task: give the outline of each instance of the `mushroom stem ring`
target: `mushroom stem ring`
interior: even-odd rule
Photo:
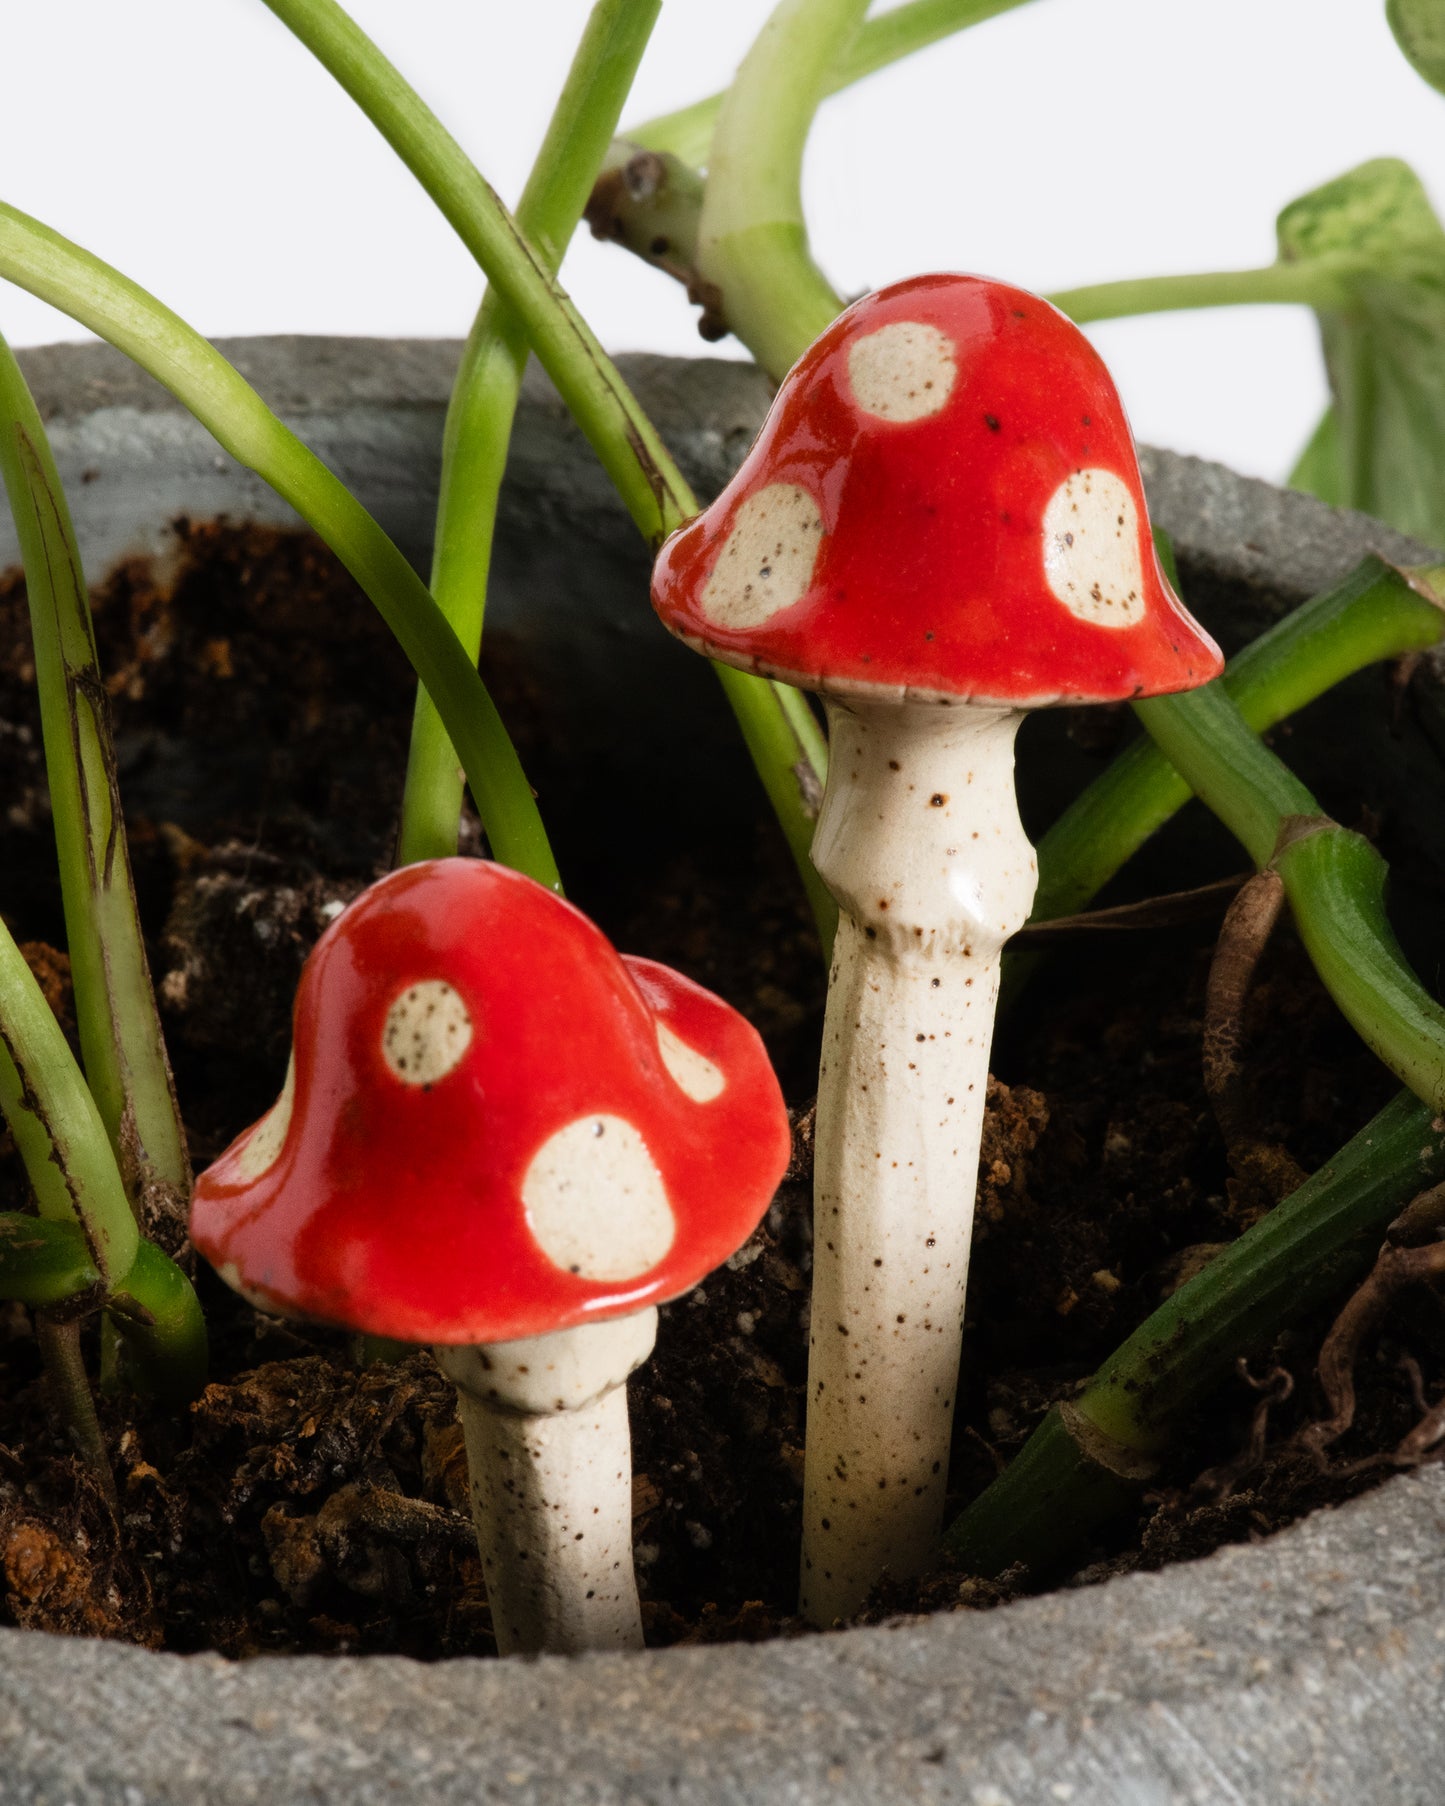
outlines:
[[[1028,916],[1037,870],[1014,800],[1013,748],[1018,712],[917,703],[900,707],[829,701],[833,752],[812,857],[841,910],[827,1009],[817,1109],[814,1280],[810,1335],[802,1590],[802,1612],[824,1625],[857,1609],[885,1568],[901,1579],[921,1572],[933,1556],[941,1526],[960,1353],[975,1187],[1001,947]]]

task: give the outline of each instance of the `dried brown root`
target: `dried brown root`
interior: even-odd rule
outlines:
[[[1437,1239],[1445,1225],[1445,1184],[1420,1193],[1392,1224],[1373,1269],[1342,1308],[1321,1347],[1317,1371],[1330,1415],[1305,1427],[1295,1440],[1325,1466],[1325,1452],[1352,1427],[1356,1409],[1355,1370],[1367,1338],[1379,1327],[1397,1296],[1408,1287],[1445,1277],[1445,1240]],[[1385,1461],[1398,1466],[1413,1466],[1433,1457],[1445,1434],[1445,1400],[1432,1407],[1427,1404],[1418,1365],[1408,1359],[1406,1369],[1422,1419],[1392,1452],[1347,1465],[1338,1472],[1356,1472]]]
[[[1285,1149],[1261,1135],[1246,1091],[1242,1053],[1245,1031],[1245,1013],[1261,958],[1278,921],[1285,898],[1282,879],[1268,867],[1248,880],[1238,891],[1225,915],[1207,981],[1202,1057],[1204,1082],[1225,1144],[1234,1177],[1229,1189],[1235,1212],[1247,1226],[1304,1182],[1306,1175]]]
[[[1294,1392],[1294,1377],[1285,1367],[1277,1365],[1259,1380],[1254,1377],[1242,1357],[1236,1364],[1237,1375],[1260,1396],[1253,1412],[1244,1448],[1233,1460],[1205,1471],[1198,1476],[1190,1490],[1192,1499],[1222,1500],[1228,1497],[1242,1481],[1262,1465],[1267,1449],[1269,1416],[1272,1409],[1287,1402]]]

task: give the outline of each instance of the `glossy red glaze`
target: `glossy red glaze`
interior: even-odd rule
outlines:
[[[513,1340],[634,1311],[684,1293],[740,1246],[764,1213],[790,1156],[786,1108],[758,1034],[736,1011],[689,980],[647,960],[622,958],[582,913],[524,876],[487,861],[448,859],[409,866],[374,885],[332,924],[307,960],[294,1010],[295,1096],[290,1128],[275,1164],[249,1181],[237,1163],[254,1124],[199,1179],[191,1212],[194,1245],[247,1295],[284,1311],[415,1343],[488,1343]],[[622,1117],[642,1135],[665,1187],[677,1225],[671,1248],[657,1266],[626,1281],[592,1282],[552,1264],[532,1237],[520,1196],[523,1176],[542,1143],[569,1123],[596,1113]],[[428,1088],[403,1084],[382,1059],[382,1037],[389,1007],[411,984],[442,979],[459,993],[471,1017],[473,1037],[457,1068]],[[658,1022],[720,1069],[727,1083],[713,1102],[695,1103],[672,1078],[659,1054]]]
[[[1178,602],[1155,557],[1135,450],[1121,402],[1106,367],[1084,335],[1058,309],[1025,291],[966,274],[915,277],[866,297],[842,314],[791,370],[745,463],[714,505],[668,539],[654,569],[653,604],[670,630],[715,659],[837,694],[865,694],[874,689],[1027,706],[1081,700],[1115,700],[1194,687],[1222,669],[1220,651]],[[1123,629],[1079,619],[1049,589],[1044,566],[1044,512],[1061,483],[1084,470],[1112,472],[1136,503],[1145,615]],[[824,530],[810,584],[799,599],[756,627],[721,626],[703,607],[703,593],[747,499],[775,483],[798,486],[816,502]],[[880,419],[860,405],[850,378],[849,353],[864,337],[901,322],[936,328],[952,347],[957,371],[945,405],[925,419]]]

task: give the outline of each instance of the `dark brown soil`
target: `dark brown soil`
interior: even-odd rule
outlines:
[[[213,1384],[182,1419],[119,1398],[100,1405],[122,1499],[119,1521],[48,1423],[27,1313],[0,1306],[0,1617],[12,1622],[187,1651],[389,1650],[434,1657],[491,1648],[452,1395],[426,1353],[361,1371],[344,1337],[259,1317],[204,1272],[197,1277],[213,1328]],[[273,1098],[285,1064],[290,997],[303,957],[332,912],[388,864],[413,691],[388,636],[328,557],[302,536],[209,527],[190,530],[178,569],[164,585],[141,564],[122,570],[95,606],[111,683],[132,847],[184,1112],[202,1165]],[[1231,1177],[1199,1077],[1208,926],[1133,937],[1125,951],[1057,953],[1003,1028],[984,1150],[953,1492],[960,1505],[1009,1460],[1054,1400],[1066,1397],[1170,1289],[1268,1203]],[[656,1356],[632,1381],[637,1562],[652,1643],[793,1634],[809,1269],[809,1118],[801,1116],[790,1175],[756,1237],[703,1286],[665,1310]],[[748,847],[666,846],[649,872],[611,883],[604,865],[572,893],[624,948],[672,963],[730,998],[763,1030],[793,1100],[805,1110],[824,994],[821,962],[781,847],[761,820]],[[1312,1367],[1337,1301],[1218,1390],[1175,1447],[1154,1494],[1085,1556],[1075,1580],[1186,1557],[1264,1533],[1374,1477],[1331,1477],[1287,1446],[1292,1432],[1320,1412]],[[1310,1171],[1367,1119],[1394,1085],[1343,1025],[1289,935],[1269,953],[1252,1002],[1247,1061],[1260,1132]],[[0,586],[0,903],[67,1028],[71,1026],[21,588]],[[1436,1297],[1421,1290],[1361,1366],[1359,1424],[1336,1452],[1342,1464],[1394,1446],[1421,1415],[1410,1358],[1429,1402],[1445,1383],[1445,1335]],[[882,1589],[873,1613],[992,1604],[1011,1589],[949,1572],[918,1586]],[[498,646],[489,673],[505,714],[527,730],[539,713]],[[25,1206],[24,1172],[7,1141],[0,1144],[0,1209]],[[1277,1393],[1258,1460],[1248,1456],[1261,1379]]]

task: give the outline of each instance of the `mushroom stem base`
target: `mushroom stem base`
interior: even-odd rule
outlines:
[[[960,1355],[964,1299],[1001,944],[1025,920],[1036,880],[1032,851],[1019,824],[1013,789],[1014,714],[923,705],[829,703],[833,753],[812,856],[842,909],[829,990],[818,1098],[801,1610],[823,1627],[856,1611],[885,1571],[900,1579],[922,1572],[934,1556],[941,1528]]]
[[[625,1379],[653,1348],[657,1311],[649,1309],[636,1315],[486,1349],[437,1349],[439,1363],[457,1385],[469,1467],[473,1515],[499,1654],[577,1652],[642,1648],[641,1618],[632,1558],[631,1456]],[[558,1380],[555,1399],[543,1404],[548,1368]]]

